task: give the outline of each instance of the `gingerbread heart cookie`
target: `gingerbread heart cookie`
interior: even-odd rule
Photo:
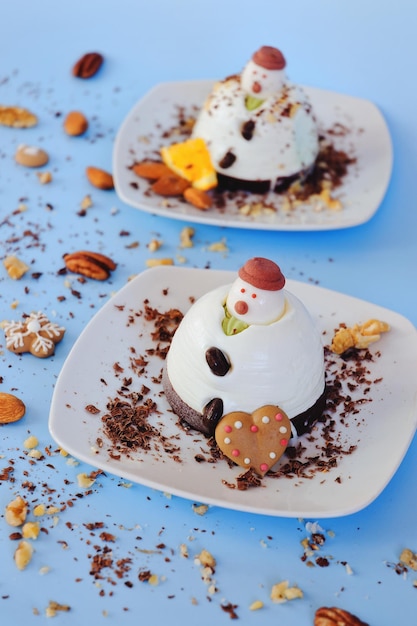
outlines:
[[[232,412],[225,415],[218,423],[215,432],[215,439],[218,446],[225,456],[246,469],[252,468],[259,475],[264,476],[279,459],[286,449],[291,433],[291,422],[283,410],[274,405],[266,405],[257,409],[251,414],[241,411]]]

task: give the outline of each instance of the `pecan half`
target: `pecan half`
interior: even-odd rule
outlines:
[[[103,56],[99,53],[95,52],[91,52],[83,55],[75,64],[72,69],[72,74],[77,77],[84,79],[90,78],[96,74],[100,68],[104,60]]]
[[[314,622],[314,626],[369,626],[368,624],[360,620],[359,618],[345,610],[335,607],[320,607],[316,612]]]
[[[67,269],[74,273],[77,273],[96,280],[106,280],[110,275],[111,271],[115,270],[117,266],[109,257],[99,253],[87,251],[79,251],[69,254],[65,254],[63,258]]]

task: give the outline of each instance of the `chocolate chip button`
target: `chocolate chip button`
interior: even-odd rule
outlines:
[[[244,139],[249,141],[250,139],[251,141],[255,128],[255,123],[253,120],[249,120],[243,124],[241,128],[241,133]]]
[[[203,423],[205,430],[206,434],[212,435],[218,422],[223,414],[223,401],[219,398],[214,398],[204,407],[203,414]]]
[[[232,166],[234,162],[235,162],[237,157],[230,151],[228,151],[219,162],[219,166],[223,169],[226,169]]]

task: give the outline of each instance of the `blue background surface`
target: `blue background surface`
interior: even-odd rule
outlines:
[[[319,554],[329,559],[329,567],[308,567],[302,559],[307,520],[278,519],[212,508],[202,517],[196,514],[190,502],[135,485],[127,488],[118,477],[100,475],[88,496],[77,484],[76,474],[93,468],[71,465],[57,451],[48,431],[48,415],[54,384],[67,355],[83,328],[105,301],[133,275],[143,270],[150,254],[146,244],[156,236],[165,242],[157,256],[177,257],[182,222],[148,215],[123,204],[114,193],[92,189],[83,174],[87,164],[111,170],[113,144],[118,128],[133,105],[154,85],[163,81],[220,78],[240,70],[255,49],[264,44],[280,46],[287,58],[289,76],[297,82],[372,100],[384,114],[393,140],[394,166],[389,189],[375,217],[362,226],[335,232],[269,232],[196,225],[195,246],[185,252],[188,267],[236,269],[251,255],[274,257],[289,278],[319,284],[395,310],[416,323],[417,211],[416,202],[417,140],[415,63],[417,56],[417,5],[410,0],[395,2],[300,0],[289,2],[222,0],[199,3],[189,0],[115,1],[59,3],[41,0],[2,3],[0,19],[0,104],[26,106],[39,116],[39,125],[27,131],[0,127],[0,257],[15,253],[30,265],[30,272],[21,281],[12,281],[0,267],[0,319],[17,319],[34,309],[48,312],[68,330],[54,357],[44,360],[11,354],[0,337],[0,391],[15,393],[24,400],[28,413],[19,423],[0,427],[0,469],[13,465],[13,481],[0,481],[0,617],[3,624],[41,624],[50,599],[72,607],[55,618],[62,624],[108,623],[131,624],[169,621],[203,625],[229,623],[229,615],[221,609],[221,603],[233,603],[241,623],[311,626],[318,606],[341,606],[374,626],[392,626],[401,616],[414,614],[417,572],[398,576],[393,567],[404,547],[417,551],[415,482],[417,469],[415,439],[394,478],[378,499],[363,511],[345,518],[319,520],[327,539]],[[43,532],[35,543],[32,563],[21,573],[12,562],[15,545],[3,517],[5,505],[19,492],[31,501],[55,505],[63,510],[42,519]],[[118,269],[106,283],[71,283],[83,296],[73,297],[59,272],[64,252],[82,248],[101,251],[118,261]],[[98,581],[90,573],[93,554],[104,546],[99,530],[90,530],[88,525],[104,521],[106,531],[115,535],[113,560],[130,558],[130,571],[119,578],[112,568]],[[33,171],[17,166],[13,157],[19,143],[39,145],[48,150],[53,182],[42,187]],[[71,77],[71,67],[83,53],[98,50],[106,57],[98,76],[86,82]],[[92,122],[85,137],[69,138],[62,130],[63,116],[71,109],[81,109]],[[269,599],[271,586],[284,579],[304,590],[304,598],[278,606]],[[215,594],[210,595],[194,558],[204,547],[216,557]],[[39,449],[52,452],[41,461],[30,459],[22,444],[29,433],[39,437]],[[145,568],[161,577],[158,587],[138,581],[138,572]],[[89,193],[94,204],[84,217],[79,217],[80,201]],[[225,237],[228,253],[209,252],[208,246]],[[261,611],[249,611],[250,604],[259,598],[265,605]],[[189,559],[180,556],[180,544],[188,545]],[[21,487],[26,479],[34,483],[31,494]],[[28,210],[13,214],[22,202]],[[35,281],[32,271],[43,274]],[[137,240],[137,248],[126,247]]]

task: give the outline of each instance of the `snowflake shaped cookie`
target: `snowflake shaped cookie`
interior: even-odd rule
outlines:
[[[16,322],[6,322],[3,327],[6,339],[6,348],[17,354],[28,352],[37,357],[43,358],[51,356],[54,352],[55,346],[63,337],[66,329],[49,321],[43,312],[33,312],[22,321]]]

